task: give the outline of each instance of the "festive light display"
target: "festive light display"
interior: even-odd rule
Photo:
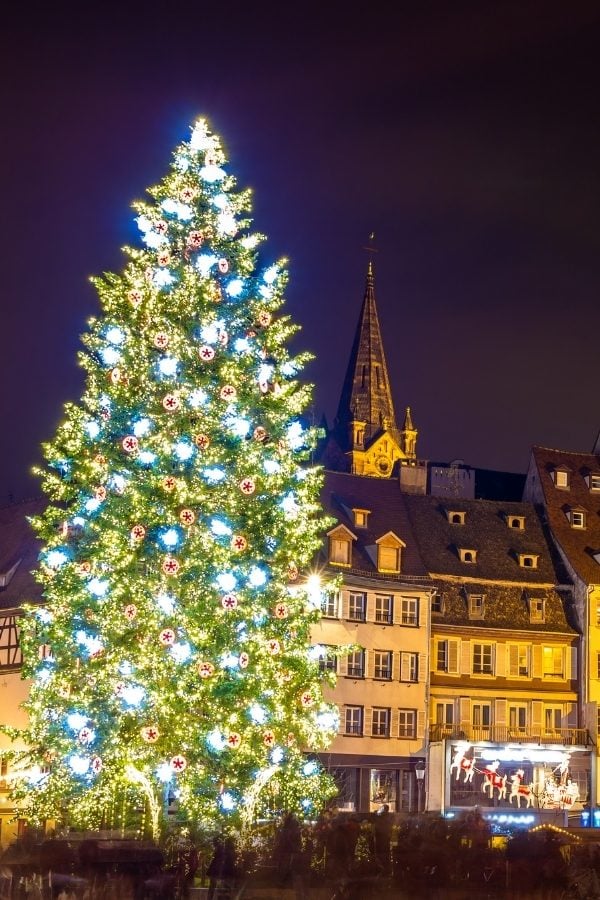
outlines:
[[[48,604],[44,611],[27,608],[23,621],[24,674],[34,681],[27,707],[31,726],[17,735],[32,748],[28,760],[37,778],[21,778],[14,790],[28,820],[58,819],[79,827],[110,827],[118,816],[144,810],[147,828],[157,835],[166,821],[168,801],[176,798],[180,816],[198,824],[225,820],[235,826],[283,809],[313,815],[334,791],[327,775],[304,754],[325,748],[337,730],[336,707],[323,700],[323,686],[333,678],[310,652],[309,630],[320,614],[314,577],[303,587],[301,573],[313,559],[326,524],[318,501],[322,473],[307,463],[316,435],[302,420],[311,388],[295,379],[310,355],[289,356],[288,343],[297,328],[280,310],[287,278],[284,261],[262,267],[256,250],[264,237],[250,231],[249,192],[236,190],[219,140],[200,119],[188,140],[176,149],[169,174],[149,192],[152,201],[135,203],[143,248],[125,248],[128,259],[122,273],[95,278],[103,315],[90,321],[80,359],[88,377],[80,404],[69,404],[54,441],[44,447],[47,465],[40,473],[50,503],[33,525],[44,543],[38,574]]]

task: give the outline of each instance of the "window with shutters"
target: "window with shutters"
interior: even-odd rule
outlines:
[[[446,639],[437,641],[436,667],[436,671],[452,674],[457,674],[458,670],[458,642],[455,640]]]
[[[323,646],[324,653],[319,659],[319,670],[322,672],[337,672],[337,659],[333,652],[333,647]]]
[[[365,653],[364,649],[360,649],[349,654],[347,660],[347,673],[348,677],[357,678],[363,678],[365,673]]]
[[[390,721],[390,709],[386,708],[374,707],[372,711],[372,736],[377,737],[389,737]]]
[[[418,598],[406,597],[402,597],[400,601],[401,613],[401,624],[408,626],[419,626],[419,603]]]
[[[350,567],[351,563],[351,540],[338,537],[330,537],[329,542],[329,562],[335,565]]]
[[[390,651],[374,650],[374,677],[377,679],[390,680],[392,676],[392,652]]]
[[[335,592],[323,592],[321,602],[322,616],[326,618],[337,618],[340,598],[339,592],[333,591]]]
[[[444,599],[441,593],[436,592],[432,595],[431,600],[431,613],[439,613],[443,614],[444,610]]]
[[[509,729],[513,731],[522,732],[526,731],[527,727],[527,706],[523,704],[521,705],[510,705],[508,711]]]
[[[542,671],[543,677],[558,678],[564,677],[564,653],[562,647],[554,646],[544,646],[542,649]]]
[[[362,736],[363,732],[363,706],[346,706],[344,712],[344,733],[347,735]]]
[[[400,565],[400,548],[389,546],[379,545],[378,550],[378,570],[396,573],[399,571]]]
[[[403,682],[417,682],[419,675],[419,657],[418,653],[402,651],[400,655],[400,680]]]
[[[382,624],[391,624],[393,620],[393,599],[391,595],[375,595],[375,622]]]
[[[355,527],[366,528],[368,523],[368,518],[370,511],[365,509],[357,508],[353,508],[354,519],[354,523]],[[364,430],[363,435],[364,437]]]
[[[508,646],[509,666],[509,677],[529,677],[530,673],[530,649],[528,645],[524,644],[512,644]]]
[[[468,610],[470,619],[484,619],[484,596],[480,595],[470,594],[468,598]]]
[[[570,485],[570,474],[568,470],[558,468],[553,471],[555,487],[565,489],[569,489]]]
[[[439,725],[452,725],[454,722],[454,702],[445,702],[437,702],[435,706],[435,722]]]
[[[417,718],[417,714],[415,709],[399,709],[399,726],[398,736],[401,738],[416,738]]]
[[[529,601],[530,623],[545,623],[545,600],[542,598],[530,598]]]
[[[366,594],[363,592],[349,592],[348,609],[348,620],[355,621],[364,622],[366,613]]]
[[[600,652],[597,652],[597,665],[596,676],[599,680],[600,678]]]
[[[472,723],[475,728],[489,728],[491,725],[491,703],[476,703],[471,706],[472,714]]]
[[[560,733],[562,725],[562,708],[559,706],[546,706],[544,710],[544,731],[551,734]]]
[[[478,674],[493,675],[493,644],[473,643],[473,650],[472,670],[474,674]]]

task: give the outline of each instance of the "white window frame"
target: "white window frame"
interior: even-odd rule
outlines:
[[[403,626],[412,627],[419,627],[419,597],[400,597],[400,621]]]
[[[338,618],[338,613],[340,600],[340,596],[339,592],[336,591],[332,592],[323,592],[321,604],[321,615],[325,618]]]
[[[546,645],[542,647],[542,678],[549,678],[564,679],[565,675],[565,658],[564,647],[553,645]]]
[[[386,707],[372,707],[372,726],[371,733],[373,737],[390,737],[390,709]]]
[[[485,595],[481,594],[468,594],[468,604],[469,608],[468,611],[470,619],[483,619],[485,616]]]
[[[492,722],[492,705],[491,701],[478,701],[473,703],[471,708],[472,724],[474,728],[483,729],[490,729]]]
[[[345,706],[344,711],[344,735],[363,736],[364,718],[364,708],[361,706]]]
[[[417,683],[419,676],[419,655],[417,652],[405,651],[401,651],[400,656],[400,681],[406,683]]]
[[[348,654],[347,661],[347,676],[354,679],[363,678],[365,677],[365,649],[359,649]]]
[[[365,592],[355,591],[350,591],[348,597],[348,621],[364,622],[366,618],[366,614],[367,596]],[[360,606],[360,615],[356,615]]]
[[[490,642],[474,642],[472,645],[472,673],[475,675],[481,675],[494,676],[494,644]],[[476,663],[476,657],[479,657],[479,661]]]
[[[417,728],[417,711],[414,709],[398,709],[398,737],[406,739],[416,738]]]
[[[388,681],[392,679],[392,651],[386,650],[373,650],[374,660],[374,666],[373,670],[375,679]]]
[[[523,733],[527,731],[529,722],[528,707],[527,703],[514,703],[508,707],[508,725],[509,731]]]
[[[529,645],[520,643],[508,644],[508,674],[510,678],[529,678],[531,675],[531,654]]]
[[[375,594],[375,621],[379,624],[393,624],[393,596],[388,594]]]

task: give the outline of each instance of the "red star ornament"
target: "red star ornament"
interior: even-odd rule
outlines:
[[[168,227],[168,223],[163,220],[159,220],[154,224],[154,228],[157,233],[163,235],[167,233]]]
[[[110,371],[109,378],[112,384],[118,384],[121,380],[121,371],[117,366]]]
[[[273,731],[269,729],[263,732],[263,743],[268,747],[272,747],[275,742],[275,735]]]
[[[76,565],[76,573],[81,576],[85,576],[91,572],[91,563],[88,561],[83,561]]]
[[[210,444],[210,438],[205,434],[199,434],[194,437],[194,441],[196,445],[199,449],[204,450],[208,448]]]
[[[256,488],[255,481],[251,477],[247,476],[239,483],[239,487],[241,491],[244,495],[251,495],[255,492]]]
[[[221,388],[220,394],[220,398],[227,401],[232,402],[237,398],[237,392],[234,386],[230,385],[226,385]]]
[[[239,664],[241,669],[247,668],[249,663],[250,658],[248,653],[242,652],[239,657]]]
[[[133,453],[138,450],[139,444],[137,437],[134,435],[127,435],[122,441],[122,446],[126,453]]]
[[[262,310],[258,313],[257,320],[257,324],[262,327],[266,327],[270,324],[271,320],[271,315],[267,310]]]
[[[162,566],[162,570],[164,574],[169,575],[177,575],[180,568],[180,565],[179,561],[172,557],[167,557],[163,562]]]
[[[225,594],[221,600],[222,607],[226,610],[232,610],[238,607],[238,601],[236,596],[232,594]]]
[[[196,191],[192,186],[187,186],[183,188],[180,194],[180,198],[184,203],[188,203],[196,198]]]
[[[158,253],[157,259],[158,265],[164,267],[168,265],[170,261],[170,255],[168,251],[163,250]]]
[[[166,395],[163,399],[162,404],[164,408],[167,412],[174,412],[178,410],[180,406],[180,401],[177,395],[171,393]]]
[[[229,734],[227,740],[227,744],[230,749],[238,749],[242,743],[242,739],[240,734],[235,732]]]
[[[169,337],[167,333],[163,331],[159,331],[154,335],[153,342],[154,346],[158,349],[164,350],[168,347],[169,341]]]
[[[293,562],[288,565],[287,572],[288,577],[290,581],[296,581],[298,577],[299,573],[298,566]]]
[[[164,646],[172,646],[175,642],[175,633],[173,629],[169,628],[165,628],[160,632],[159,637],[159,642]]]
[[[135,541],[139,541],[143,540],[146,534],[146,530],[144,526],[140,524],[136,524],[131,531],[131,538]]]
[[[106,499],[107,493],[105,486],[100,486],[95,489],[95,498],[100,501],[104,501]]]
[[[208,345],[203,345],[205,346],[200,347],[198,351],[200,358],[204,362],[211,362],[215,357],[215,349]]]
[[[248,542],[246,538],[242,535],[233,534],[230,545],[232,550],[236,552],[242,552],[246,550],[248,546]]]
[[[218,260],[218,268],[220,273],[225,274],[229,271],[229,264],[227,260],[228,259],[222,258]]]
[[[287,618],[288,613],[287,606],[282,603],[276,605],[274,612],[275,617],[279,619],[283,619]]]
[[[308,708],[314,705],[314,697],[310,691],[303,691],[300,695],[299,699],[302,707]]]
[[[162,481],[162,486],[166,491],[171,492],[176,488],[177,482],[176,478],[173,476],[166,476]]]
[[[136,618],[137,614],[137,608],[135,604],[129,604],[125,606],[124,613],[125,617],[129,622]]]
[[[189,233],[187,241],[187,245],[193,249],[197,249],[201,247],[204,239],[202,232],[195,230]]]
[[[98,756],[92,758],[90,766],[93,773],[97,774],[101,771],[103,767],[103,763],[100,757],[96,757]]]
[[[195,521],[196,517],[194,511],[188,508],[186,508],[180,511],[179,518],[181,523],[186,526],[191,526]]]
[[[78,737],[79,741],[83,744],[89,744],[93,737],[93,732],[91,728],[86,726],[79,730]]]
[[[143,740],[148,743],[155,743],[158,739],[160,735],[160,731],[156,725],[149,725],[141,728],[140,733]]]
[[[275,655],[279,654],[281,650],[281,646],[279,641],[275,639],[270,639],[267,643],[266,647],[267,651],[270,655]]]
[[[183,772],[187,767],[187,760],[181,755],[176,755],[170,760],[170,764],[171,768],[174,773],[179,774]]]
[[[206,679],[211,677],[214,673],[214,667],[212,663],[204,661],[198,662],[198,672],[201,678]]]
[[[264,442],[267,436],[266,428],[259,426],[254,429],[253,436],[254,440],[258,442]]]

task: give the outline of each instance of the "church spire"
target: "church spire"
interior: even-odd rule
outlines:
[[[375,436],[383,431],[398,433],[375,299],[373,262],[369,259],[364,297],[346,374],[343,385],[336,420],[336,431],[349,449],[368,445]]]

